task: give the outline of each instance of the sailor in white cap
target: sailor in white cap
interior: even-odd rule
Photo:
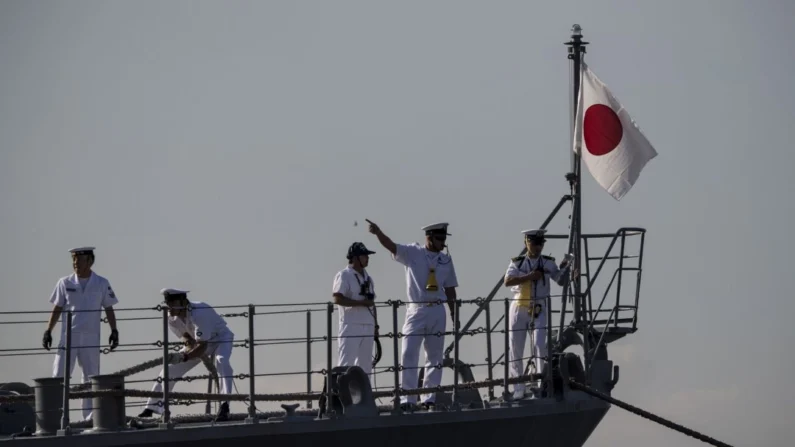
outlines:
[[[169,309],[168,325],[171,331],[185,342],[186,347],[178,352],[171,353],[169,357],[169,392],[173,389],[176,379],[180,378],[201,362],[201,356],[213,357],[221,384],[221,394],[232,394],[234,373],[230,363],[233,346],[234,335],[228,327],[224,319],[207,303],[187,300],[188,290],[168,288],[160,290]],[[153,413],[161,414],[163,410],[160,398],[149,398],[145,409],[138,417],[151,417]],[[216,421],[227,420],[229,415],[229,402],[223,402],[216,417]],[[153,392],[162,393],[162,382],[158,379],[153,388]],[[158,377],[163,378],[163,370]]]
[[[100,374],[100,362],[101,312],[103,308],[112,332],[109,338],[110,349],[114,350],[119,345],[119,338],[113,306],[117,304],[118,300],[108,280],[92,271],[95,259],[94,251],[96,247],[79,247],[70,250],[74,273],[58,279],[49,301],[53,307],[42,341],[43,349],[50,350],[52,343],[52,330],[58,321],[64,309],[72,312],[70,367],[69,375],[71,376],[76,362],[80,364],[83,382],[88,384],[91,376]],[[65,367],[66,319],[61,323],[61,335],[53,366],[52,377],[63,377]],[[82,413],[85,420],[92,419],[92,398],[85,398],[82,403]]]
[[[511,260],[504,278],[504,285],[511,288],[515,295],[510,307],[510,332],[509,336],[510,366],[510,377],[522,376],[523,368],[522,360],[527,333],[532,332],[534,343],[535,369],[537,373],[542,373],[547,353],[546,333],[547,313],[550,302],[550,278],[562,287],[570,266],[568,255],[559,267],[555,262],[555,258],[541,254],[545,241],[546,230],[523,230],[527,251],[525,255],[516,257]],[[525,383],[519,383],[514,386],[514,399],[521,399],[525,393]]]
[[[444,335],[436,335],[446,331],[446,315],[442,304],[447,303],[450,309],[451,319],[455,308],[457,277],[452,259],[449,255],[442,252],[446,245],[448,223],[442,222],[423,227],[426,236],[425,243],[397,244],[384,234],[376,224],[367,220],[370,225],[369,230],[392,255],[393,259],[405,266],[406,288],[409,303],[402,331],[405,335],[402,342],[401,377],[401,387],[405,389],[418,388],[418,366],[420,346],[425,345],[426,362],[423,388],[440,386],[443,373],[441,366],[443,362]],[[423,404],[427,409],[435,404],[435,393],[429,393],[422,396]],[[401,396],[402,403],[414,405],[417,401],[417,395]]]
[[[377,334],[377,322],[374,304],[375,296],[374,281],[365,269],[369,263],[369,255],[376,253],[371,251],[361,242],[354,242],[349,248],[347,254],[348,266],[335,275],[332,288],[333,302],[339,306],[338,353],[338,366],[359,366],[366,374],[370,374],[372,367],[372,353],[374,338]]]

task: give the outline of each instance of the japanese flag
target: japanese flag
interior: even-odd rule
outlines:
[[[609,90],[582,61],[581,66],[581,79],[574,133],[574,151],[579,154],[593,177],[610,195],[619,200],[631,189],[646,164],[655,157],[657,153],[627,112]]]

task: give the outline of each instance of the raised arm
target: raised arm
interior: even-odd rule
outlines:
[[[505,274],[503,283],[505,287],[512,287],[528,281],[540,279],[542,274],[539,272],[535,271],[525,274],[519,269],[517,262],[521,262],[520,258],[514,258],[510,264]]]
[[[375,235],[382,246],[386,249],[394,256],[397,252],[397,247],[395,243],[387,236],[383,232],[376,224],[365,218],[369,225],[369,232]]]
[[[551,277],[558,285],[562,287],[565,283],[566,277],[570,270],[570,264],[565,259],[561,264],[559,268],[555,263],[553,258],[552,262],[548,263],[549,267],[547,267]]]

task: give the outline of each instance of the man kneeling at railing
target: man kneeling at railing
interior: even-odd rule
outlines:
[[[160,292],[165,296],[165,303],[169,309],[168,325],[172,332],[185,341],[187,347],[169,355],[169,375],[168,390],[172,390],[176,381],[201,362],[201,357],[207,355],[214,359],[216,367],[222,387],[221,394],[231,394],[233,385],[233,371],[230,362],[233,346],[234,335],[228,327],[224,319],[209,305],[202,302],[190,301],[186,298],[188,291],[173,289],[164,289]],[[149,398],[146,408],[138,417],[151,417],[153,413],[162,414],[163,408],[160,400]],[[223,402],[216,417],[216,421],[227,420],[229,415],[229,402]],[[153,387],[153,392],[162,392],[162,383],[158,380]],[[163,378],[163,370],[158,377]]]

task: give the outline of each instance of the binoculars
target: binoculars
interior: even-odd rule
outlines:
[[[370,292],[370,281],[368,278],[368,280],[361,284],[360,287],[360,295],[365,297],[368,300],[374,300],[374,294]]]

